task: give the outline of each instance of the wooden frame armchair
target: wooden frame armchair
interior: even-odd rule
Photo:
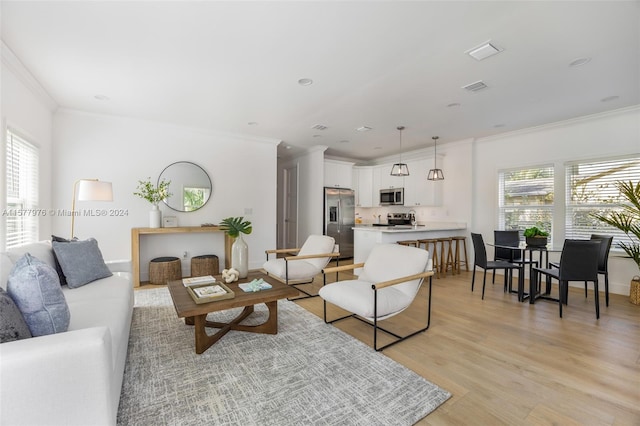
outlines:
[[[335,282],[327,285],[325,280],[319,294],[324,299],[324,322],[329,324],[349,318],[354,318],[373,326],[373,347],[377,352],[428,329],[430,325],[431,311],[432,281],[433,273],[428,251],[396,244],[379,244],[373,248],[367,260],[363,263],[326,268],[323,270],[324,274],[335,272],[342,272],[359,268],[363,268],[358,279]],[[425,278],[429,278],[426,325],[415,331],[403,336],[379,326],[379,322],[394,316],[406,310],[413,302]],[[327,302],[346,310],[352,314],[329,320],[327,319]],[[396,338],[391,342],[378,348],[377,341],[378,329]]]
[[[292,285],[299,291],[306,295],[293,300],[319,296],[298,287],[299,285],[312,283],[315,277],[322,272],[324,268],[332,258],[338,258],[340,253],[335,250],[335,241],[333,237],[321,235],[310,235],[301,248],[293,248],[273,249],[265,251],[267,260],[262,266],[266,274],[288,285]],[[287,256],[273,259],[269,259],[269,254],[290,254]]]

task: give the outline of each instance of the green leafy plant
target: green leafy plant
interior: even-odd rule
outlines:
[[[243,217],[230,217],[222,220],[220,224],[220,229],[226,232],[229,236],[233,238],[237,238],[240,233],[249,234],[252,232],[252,226],[250,221],[245,221]]]
[[[524,234],[525,237],[545,237],[549,236],[549,233],[535,226],[525,229]]]
[[[616,186],[620,193],[626,200],[629,204],[621,204],[621,211],[615,211],[605,215],[599,214],[595,214],[592,216],[624,232],[629,239],[629,242],[620,242],[616,244],[624,250],[628,257],[632,258],[640,271],[640,181],[633,183],[633,181],[617,181]]]
[[[140,180],[137,187],[137,192],[132,193],[146,200],[154,205],[156,205],[161,201],[171,196],[172,195],[168,190],[171,182],[164,179],[156,186],[151,183],[151,179],[150,177],[145,181]]]

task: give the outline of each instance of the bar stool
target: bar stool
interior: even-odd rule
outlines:
[[[443,237],[437,239],[441,246],[441,257],[440,255],[441,263],[441,272],[444,277],[446,277],[447,272],[450,268],[453,276],[455,274],[455,269],[453,253],[452,245],[453,245],[453,237]]]
[[[397,241],[396,243],[404,246],[419,247],[419,243],[418,240],[403,240],[401,241]]]
[[[467,255],[466,236],[453,236],[453,241],[455,242],[455,246],[454,253],[455,251],[454,260],[455,268],[458,274],[462,273],[461,272],[461,266],[464,264],[466,271],[469,271]],[[463,250],[464,260],[461,259],[460,246],[461,241],[463,245]]]
[[[425,249],[432,253],[432,267],[436,278],[440,278],[440,268],[441,266],[439,261],[438,252],[438,245],[437,247],[438,239],[422,239],[418,241],[418,247],[425,243]],[[433,249],[430,248],[430,245],[433,245]]]

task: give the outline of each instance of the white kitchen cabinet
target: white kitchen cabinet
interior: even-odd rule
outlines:
[[[428,171],[433,165],[433,159],[424,158],[407,161],[410,175],[404,178],[405,189],[404,194],[404,206],[439,206],[442,202],[442,191],[443,181],[431,181],[427,180]]]
[[[353,187],[355,190],[355,202],[357,207],[373,207],[374,205],[373,176],[374,168],[370,166],[357,166],[353,168]]]
[[[404,177],[392,176],[390,174],[393,164],[389,163],[391,164],[386,164],[376,167],[377,171],[379,175],[379,181],[380,185],[378,189],[397,188],[403,188],[405,184]]]
[[[342,161],[325,159],[324,164],[324,187],[333,187],[349,189],[353,187],[352,176],[352,170],[354,163]]]

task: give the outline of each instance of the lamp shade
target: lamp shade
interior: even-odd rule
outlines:
[[[444,175],[442,169],[431,169],[429,171],[427,179],[430,180],[444,180]]]
[[[78,190],[78,201],[113,201],[112,182],[104,182],[96,180],[80,180]]]
[[[392,169],[390,173],[392,176],[408,176],[409,174],[409,170],[407,164],[403,163],[395,163],[392,167]]]

